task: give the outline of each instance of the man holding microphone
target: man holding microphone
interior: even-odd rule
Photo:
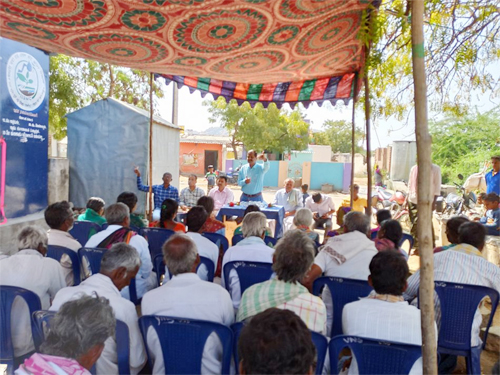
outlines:
[[[245,165],[239,170],[238,185],[241,186],[242,193],[240,201],[244,202],[253,201],[263,201],[262,195],[264,174],[269,170],[270,164],[263,152],[258,156],[254,150],[249,150],[247,156],[248,164]],[[257,159],[265,161],[263,164],[257,163]]]

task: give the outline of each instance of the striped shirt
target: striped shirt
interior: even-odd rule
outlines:
[[[494,289],[500,292],[500,268],[483,258],[480,251],[468,244],[459,244],[446,251],[438,253],[434,255],[434,279],[440,281],[466,284],[486,286]],[[419,290],[420,272],[419,270],[408,279],[408,287],[404,294],[405,300],[411,300],[416,298]],[[480,344],[479,331],[482,319],[479,309],[475,315],[472,327],[472,335],[471,342],[472,346],[476,346]],[[441,314],[439,302],[435,296],[435,302],[436,322],[440,325]]]
[[[180,196],[180,205],[183,206],[192,207],[197,205],[197,203],[198,199],[205,195],[205,191],[198,187],[195,187],[194,191],[189,189],[191,188],[187,187],[181,191]]]
[[[170,185],[166,189],[163,184],[159,185],[152,185],[152,191],[154,194],[154,209],[160,209],[163,201],[168,198],[175,200],[179,203],[179,194],[177,188]],[[139,175],[137,178],[137,186],[138,190],[148,192],[149,190],[149,186],[142,183],[142,179]]]
[[[304,322],[309,329],[322,334],[326,335],[327,330],[326,319],[327,315],[325,305],[321,299],[309,293],[305,287],[299,284],[294,284],[275,279],[253,285],[244,292],[241,301],[237,317],[237,321],[242,321],[270,308],[276,308],[290,310],[297,314]]]

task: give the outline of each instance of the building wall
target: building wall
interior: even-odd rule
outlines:
[[[316,190],[320,190],[322,184],[329,184],[333,185],[333,189],[337,191],[343,191],[344,169],[344,163],[329,163],[313,162],[311,166],[311,179],[309,185],[310,189]]]
[[[313,156],[312,161],[315,162],[330,162],[331,160],[332,153],[331,146],[327,145],[309,145],[309,150],[313,151]]]
[[[187,174],[193,173],[199,175],[204,175],[208,172],[205,169],[205,150],[214,151],[218,151],[218,163],[217,170],[222,170],[222,163],[223,159],[222,150],[223,148],[221,144],[192,143],[186,143],[180,142],[179,159],[180,173]]]

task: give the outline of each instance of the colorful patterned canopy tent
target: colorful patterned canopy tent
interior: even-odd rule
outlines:
[[[243,100],[284,103],[348,99],[355,94],[355,74],[361,72],[364,61],[364,49],[358,35],[368,12],[379,4],[378,0],[59,0],[0,0],[0,35],[45,50],[153,72],[184,85],[217,95]]]

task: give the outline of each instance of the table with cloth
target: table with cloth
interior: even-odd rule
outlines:
[[[245,211],[248,205],[247,203],[251,204],[258,205],[262,213],[269,219],[274,219],[276,222],[274,237],[278,238],[282,237],[283,233],[283,223],[285,211],[283,206],[277,206],[267,207],[267,204],[265,205],[259,202],[241,202],[240,205],[235,205],[231,207],[227,204],[222,207],[217,214],[216,219],[222,221],[226,217],[236,216],[239,217],[243,217]]]

